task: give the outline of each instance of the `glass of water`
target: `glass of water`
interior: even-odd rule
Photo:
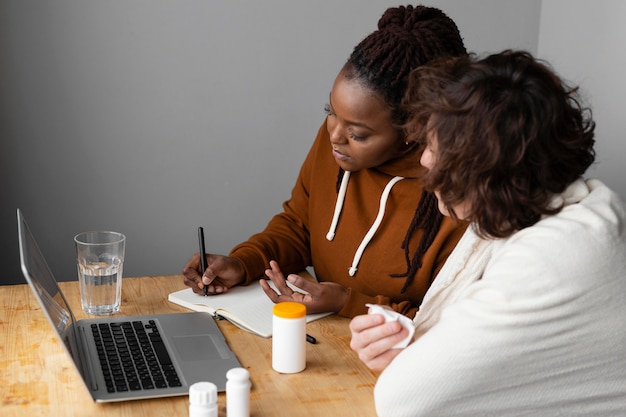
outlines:
[[[77,259],[77,266],[82,308],[86,313],[94,315],[106,315],[116,313],[120,311],[123,263],[125,251],[125,236],[121,233],[109,231],[89,231],[78,234],[74,237]]]

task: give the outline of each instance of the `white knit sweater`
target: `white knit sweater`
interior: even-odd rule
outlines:
[[[375,387],[375,402],[379,416],[474,416],[478,417],[539,416],[626,416],[626,211],[620,198],[597,180],[578,180],[553,202],[567,205],[559,214],[548,217],[506,239],[491,241],[481,240],[469,229],[459,243],[431,287],[415,320],[416,338],[382,373]]]

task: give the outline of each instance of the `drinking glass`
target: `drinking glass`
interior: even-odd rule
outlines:
[[[94,315],[106,315],[119,312],[121,300],[122,276],[126,237],[121,233],[109,231],[89,231],[77,234],[74,238],[77,258],[77,266],[82,308],[86,313]]]

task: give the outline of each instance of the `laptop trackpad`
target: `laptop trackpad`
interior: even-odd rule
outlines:
[[[176,336],[172,338],[174,343],[175,348],[179,355],[179,359],[186,362],[191,361],[197,361],[209,359],[217,359],[225,357],[216,346],[211,335],[194,335],[192,336]]]

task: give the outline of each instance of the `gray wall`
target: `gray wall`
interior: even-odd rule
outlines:
[[[288,197],[302,161],[324,116],[323,110],[333,79],[354,46],[373,29],[385,8],[398,2],[353,0],[280,1],[178,0],[0,0],[0,266],[0,283],[23,282],[18,263],[15,210],[22,208],[58,280],[75,280],[73,235],[87,229],[112,229],[128,235],[125,276],[176,274],[196,248],[196,228],[204,225],[208,251],[222,253],[262,228]],[[444,10],[457,22],[469,49],[477,52],[498,51],[505,48],[522,48],[537,52],[541,1],[493,0],[426,1]]]
[[[623,165],[626,154],[626,134],[624,126],[624,100],[626,96],[626,81],[623,76],[626,66],[626,25],[626,2],[622,0],[543,0],[542,5],[538,55],[549,61],[561,75],[575,85],[579,85],[586,102],[591,105],[596,124],[596,163],[588,170],[588,175],[599,178],[621,195],[622,199],[626,199],[626,170]]]

